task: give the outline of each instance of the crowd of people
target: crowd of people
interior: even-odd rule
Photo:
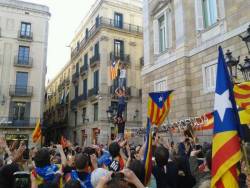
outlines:
[[[183,137],[183,141],[177,144],[160,137],[157,133],[153,133],[153,158],[152,174],[149,182],[145,184],[145,170],[143,162],[144,157],[145,145],[128,144],[127,140],[122,139],[111,142],[107,145],[94,145],[90,147],[81,147],[76,144],[74,145],[70,144],[64,148],[60,145],[52,145],[38,149],[34,147],[28,150],[25,142],[15,141],[8,145],[2,137],[0,144],[1,149],[0,170],[0,187],[3,188],[64,188],[142,188],[146,187],[153,188],[209,188],[211,177],[211,160],[212,156],[211,149],[211,144],[207,143],[200,144],[189,137]],[[247,176],[241,172],[239,180],[241,188],[247,188],[246,181]]]

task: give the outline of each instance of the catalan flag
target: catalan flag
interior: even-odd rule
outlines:
[[[146,135],[146,146],[144,156],[144,160],[145,174],[145,178],[144,182],[146,186],[147,185],[151,177],[152,169],[152,135],[150,129],[151,125],[150,127],[150,122],[149,118],[147,118],[147,122]]]
[[[40,119],[37,119],[36,126],[34,130],[32,135],[32,139],[33,143],[35,143],[41,138],[42,134],[41,126]]]
[[[214,117],[213,112],[209,112],[211,113],[207,113],[203,115],[200,117],[203,123],[200,126],[196,127],[193,128],[194,131],[198,131],[209,130],[213,129],[214,125]]]
[[[244,82],[240,84],[235,84],[234,87],[234,94],[236,102],[239,107],[243,109],[250,110],[250,82]]]
[[[166,91],[162,92],[155,92],[149,93],[148,108],[148,116],[151,124],[153,124],[157,126],[159,126],[163,123],[169,112],[172,98],[172,92],[174,91]]]
[[[116,61],[114,61],[111,63],[110,70],[110,74],[111,80],[117,79],[116,78],[118,75],[118,70],[120,62],[120,60]]]
[[[214,125],[212,147],[212,173],[211,188],[238,188],[238,176],[236,164],[240,161],[241,157],[240,142],[238,131],[240,128],[240,124],[238,114],[234,97],[233,92],[233,87],[229,75],[227,67],[225,63],[223,51],[221,47],[219,47],[219,52],[217,73],[216,88],[215,92],[214,115]]]

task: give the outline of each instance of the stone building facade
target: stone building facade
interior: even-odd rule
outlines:
[[[46,70],[47,50],[49,18],[50,18],[49,8],[46,6],[14,0],[0,0],[0,134],[5,136],[7,140],[20,139],[24,139],[31,142],[31,134],[38,118],[43,118],[44,89]]]
[[[250,23],[250,14],[248,10],[250,6],[249,0],[240,0],[236,3],[232,1],[222,0],[196,0],[192,1],[178,0],[173,1],[169,0],[162,1],[158,0],[145,0],[144,5],[144,67],[142,71],[142,109],[143,119],[146,120],[146,107],[148,92],[164,90],[174,90],[174,97],[171,108],[168,121],[173,122],[190,117],[197,117],[213,110],[214,92],[216,76],[216,67],[218,52],[218,46],[222,46],[225,53],[227,49],[232,51],[235,57],[239,56],[243,57],[248,54],[245,43],[237,36],[244,33]]]
[[[126,130],[135,132],[141,125],[141,72],[143,51],[142,8],[142,1],[138,0],[97,0],[81,23],[71,43],[71,58],[68,66],[70,70],[69,103],[68,108],[69,108],[67,129],[62,133],[66,138],[81,145],[90,145],[94,143],[105,144],[112,135],[116,132],[110,116],[115,115],[117,108],[117,98],[115,95],[115,90],[118,86],[118,80],[112,81],[110,77],[110,67],[115,58],[125,65],[127,81],[126,82],[126,108],[125,112],[126,120]],[[113,114],[107,113],[112,108]],[[62,72],[56,78],[62,77]],[[48,88],[54,84],[50,84],[47,89],[48,92]]]

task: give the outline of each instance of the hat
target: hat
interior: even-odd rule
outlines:
[[[98,185],[98,181],[99,182],[101,177],[108,175],[110,172],[107,170],[102,168],[98,168],[94,170],[91,174],[91,183],[94,188]]]

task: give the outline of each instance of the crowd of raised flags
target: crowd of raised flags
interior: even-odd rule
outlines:
[[[242,150],[244,142],[244,131],[242,128],[246,124],[250,124],[250,83],[246,82],[238,84],[233,84],[230,78],[227,67],[225,62],[222,48],[219,47],[218,63],[214,105],[214,111],[204,114],[199,118],[203,121],[198,125],[191,126],[192,131],[198,131],[213,130],[212,145],[212,159],[210,176],[211,176],[210,188],[240,188],[239,175],[241,172],[239,165],[243,159],[247,159],[246,153]],[[146,186],[152,181],[152,177],[154,166],[156,165],[153,158],[153,147],[155,142],[152,131],[154,127],[161,128],[169,113],[172,99],[175,93],[174,91],[165,91],[161,92],[155,92],[149,93],[148,100],[147,122],[146,129],[145,144],[142,148],[144,154],[142,159],[145,172],[144,180],[140,182]],[[32,137],[33,142],[36,143],[41,139],[42,133],[40,120],[38,120],[34,131]],[[110,67],[110,76],[113,81],[118,75],[119,61],[113,61]],[[69,141],[64,137],[62,135],[60,142],[62,148],[66,148],[70,147]],[[168,131],[174,132],[181,127],[178,126],[168,127]],[[121,166],[120,162],[124,160],[118,155],[118,161],[111,164]],[[195,140],[195,135],[190,134]],[[173,147],[167,146],[169,150]],[[156,176],[156,182],[158,186],[158,181]],[[122,162],[122,167],[126,163]],[[250,161],[244,161],[247,163]]]

